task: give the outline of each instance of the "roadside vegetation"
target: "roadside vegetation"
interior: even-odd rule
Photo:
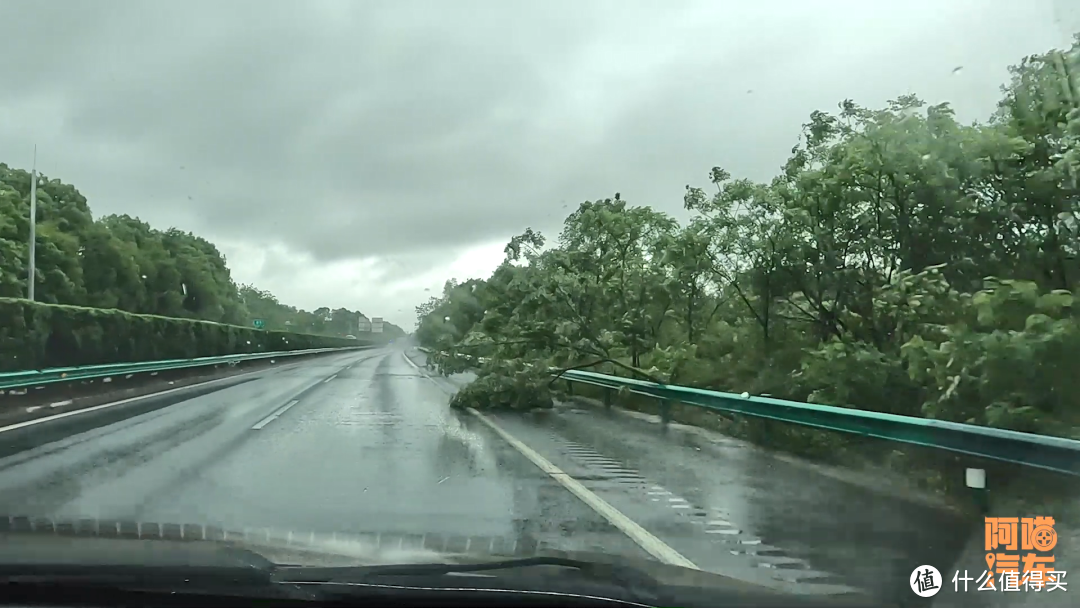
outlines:
[[[212,243],[191,233],[172,228],[162,231],[126,214],[94,218],[85,197],[73,186],[39,174],[37,198],[35,303],[25,300],[27,288],[31,174],[0,163],[0,371],[87,364],[190,357],[357,344],[345,336],[354,335],[363,342],[382,342],[404,335],[403,329],[385,322],[383,335],[358,332],[363,313],[343,308],[307,311],[283,304],[270,292],[234,282],[224,257]]]
[[[391,334],[366,334],[358,339],[260,329],[199,320],[134,314],[116,310],[39,303],[23,299],[0,298],[0,372],[6,372],[116,363],[124,363],[323,348],[346,347],[387,343]]]
[[[250,326],[256,318],[268,329],[341,337],[357,333],[357,320],[366,317],[358,311],[324,307],[308,312],[279,302],[272,292],[234,282],[225,258],[213,243],[193,234],[174,228],[159,230],[129,215],[110,215],[94,219],[86,199],[74,186],[39,174],[37,194],[36,255],[36,302],[119,310],[132,313]],[[26,298],[31,173],[0,163],[0,298]],[[402,329],[387,323],[385,330],[398,336],[405,334]]]
[[[618,194],[580,204],[553,241],[530,229],[508,242],[505,261],[489,278],[447,282],[442,295],[418,307],[417,341],[435,352],[430,361],[444,373],[475,370],[479,379],[454,397],[453,407],[532,409],[550,407],[558,393],[547,370],[581,368],[705,388],[1080,438],[1080,190],[1080,43],[1069,49],[1026,58],[1013,68],[994,115],[973,125],[959,122],[947,104],[929,105],[909,94],[875,110],[845,99],[834,112],[813,112],[776,178],[759,184],[713,167],[702,184],[685,186],[682,203],[694,216],[685,225],[646,205],[633,205]],[[855,438],[755,420],[721,419],[727,432],[802,454],[842,460],[867,447]],[[912,455],[883,446],[876,455],[891,465]]]

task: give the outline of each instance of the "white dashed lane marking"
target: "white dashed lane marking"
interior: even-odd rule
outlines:
[[[252,427],[252,430],[260,430],[278,418],[291,408],[297,404],[298,400],[293,400],[262,420]]]

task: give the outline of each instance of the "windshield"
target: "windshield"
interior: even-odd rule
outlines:
[[[198,530],[199,540],[292,546],[282,563],[387,563],[563,553],[673,565],[799,595],[860,593],[888,601],[964,605],[1069,605],[1069,570],[1079,563],[1080,383],[1080,8],[1065,0],[575,2],[417,2],[0,1],[4,85],[0,92],[0,519],[51,532],[80,521],[94,529]]]

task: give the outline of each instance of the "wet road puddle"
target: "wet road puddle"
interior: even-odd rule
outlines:
[[[562,458],[557,459],[567,473],[590,489],[608,500],[659,537],[707,570],[721,571],[731,568],[731,559],[745,560],[744,567],[771,572],[770,577],[784,582],[844,586],[843,579],[836,574],[815,570],[808,562],[777,547],[764,544],[761,539],[733,524],[722,509],[688,499],[654,482],[619,460],[608,457],[587,446],[570,441],[556,433],[549,433],[547,439]]]

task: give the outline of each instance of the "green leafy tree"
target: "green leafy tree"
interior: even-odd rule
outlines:
[[[686,186],[682,203],[693,215],[684,227],[649,207],[632,206],[620,197],[582,203],[566,220],[554,244],[531,229],[509,240],[504,263],[487,279],[450,283],[442,295],[418,307],[417,339],[434,351],[431,364],[447,373],[474,369],[479,379],[453,400],[456,407],[547,408],[559,394],[552,382],[560,370],[581,367],[703,387],[1067,436],[1079,436],[1076,363],[1080,354],[1080,326],[1075,303],[1080,294],[1080,93],[1080,40],[1069,49],[1025,58],[1012,70],[997,111],[983,123],[961,124],[948,104],[929,105],[909,94],[873,110],[845,99],[834,112],[813,111],[780,174],[764,184],[734,177],[719,166],[708,172],[708,187]],[[863,441],[741,418],[730,428],[776,447],[841,459],[850,449],[873,450]]]
[[[267,329],[340,337],[357,334],[362,313],[344,309],[309,312],[279,303],[273,295],[251,286],[237,286],[223,255],[211,242],[175,228],[161,231],[129,215],[111,215],[94,220],[87,201],[75,187],[45,176],[39,176],[37,196],[35,301],[82,306],[247,326],[257,317],[267,320]],[[19,298],[27,295],[31,174],[0,163],[0,297]],[[404,330],[388,323],[383,333],[389,338],[405,335]]]

